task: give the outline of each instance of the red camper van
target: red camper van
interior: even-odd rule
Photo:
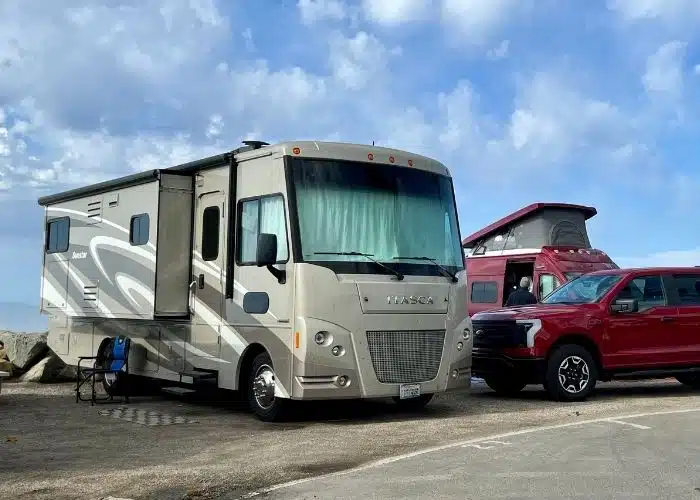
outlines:
[[[519,210],[476,232],[463,240],[468,282],[468,310],[470,316],[478,312],[502,307],[523,276],[531,277],[532,283],[531,291],[540,300],[560,285],[578,276],[593,271],[619,268],[604,252],[591,247],[586,227],[586,221],[598,213],[593,207],[561,203],[534,203]]]

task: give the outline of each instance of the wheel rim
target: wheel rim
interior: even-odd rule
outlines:
[[[581,392],[587,387],[590,379],[590,371],[586,362],[580,356],[569,356],[562,361],[558,370],[558,376],[561,387],[569,393],[574,394]]]
[[[253,393],[257,404],[263,409],[269,409],[274,403],[275,376],[273,370],[269,365],[266,364],[259,367],[254,375],[253,386]]]

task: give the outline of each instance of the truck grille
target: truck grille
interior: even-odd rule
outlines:
[[[445,330],[428,330],[424,331],[367,331],[367,338],[370,355],[377,379],[383,383],[413,383],[429,381],[437,376],[443,351],[445,336]]]
[[[526,346],[526,334],[524,329],[513,320],[474,320],[472,323],[474,333],[473,348],[497,348]]]

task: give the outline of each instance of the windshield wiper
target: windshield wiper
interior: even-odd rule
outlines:
[[[369,254],[353,251],[348,252],[314,252],[314,255],[328,255],[351,256],[361,256],[366,258],[395,275],[399,281],[404,280],[404,275],[388,266],[372,258],[374,254]]]
[[[394,257],[394,259],[401,260],[413,260],[428,261],[432,263],[440,269],[447,276],[451,278],[452,282],[458,282],[458,279],[455,274],[452,273],[440,264],[434,259],[429,257],[421,256],[423,257],[405,257],[401,256],[399,257]]]

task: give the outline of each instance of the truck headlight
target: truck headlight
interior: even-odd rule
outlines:
[[[536,333],[540,331],[541,327],[541,319],[524,319],[515,321],[521,330],[525,335],[525,342],[527,347],[530,348],[534,347],[534,342]]]

